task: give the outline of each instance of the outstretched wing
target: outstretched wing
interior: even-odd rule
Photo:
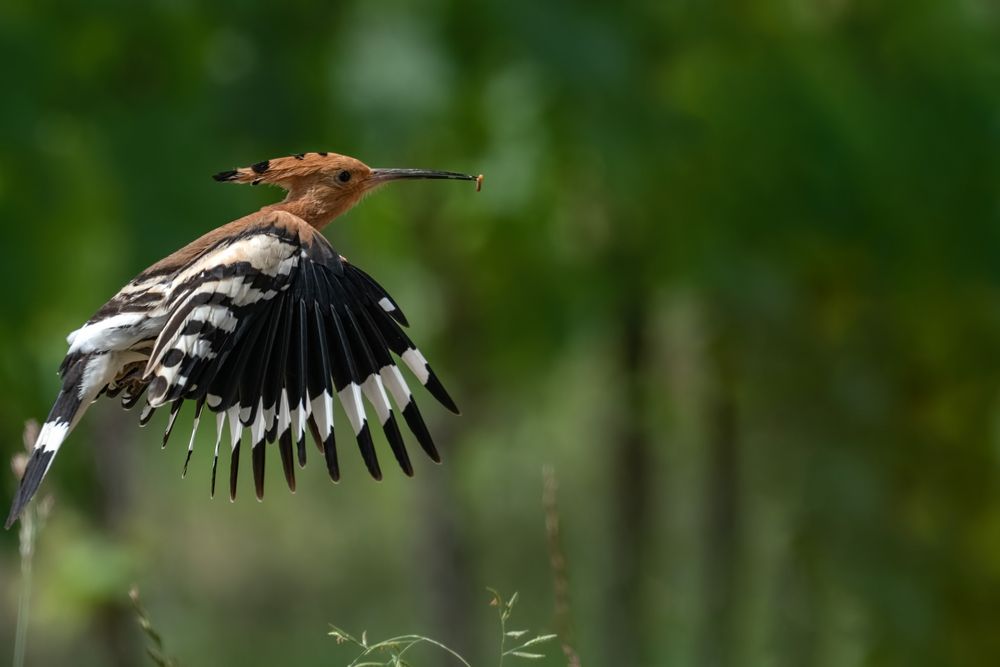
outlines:
[[[400,327],[407,322],[395,301],[372,278],[340,256],[322,235],[293,215],[272,211],[201,255],[173,281],[165,324],[153,347],[142,379],[148,383],[147,406],[142,419],[147,422],[153,409],[171,404],[165,443],[183,402],[195,403],[195,430],[205,407],[216,414],[217,432],[212,480],[213,490],[223,423],[229,421],[232,450],[229,492],[234,496],[243,428],[249,429],[256,494],[263,497],[266,443],[277,442],[287,482],[294,490],[293,446],[301,466],[306,461],[305,432],[308,428],[323,454],[332,480],[340,477],[334,434],[334,399],[341,403],[370,474],[380,480],[381,472],[370,433],[365,401],[371,406],[399,464],[407,475],[414,473],[395,416],[394,404],[426,453],[435,461],[441,460],[395,358],[399,358],[434,397],[453,412],[458,410],[422,355]]]

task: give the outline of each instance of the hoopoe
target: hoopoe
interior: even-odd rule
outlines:
[[[263,498],[266,445],[277,442],[287,485],[295,491],[293,446],[300,466],[306,463],[305,430],[309,431],[324,456],[329,476],[336,482],[340,475],[334,435],[334,397],[341,403],[370,475],[382,478],[362,397],[369,403],[403,472],[414,474],[392,406],[393,402],[425,453],[437,463],[441,459],[394,355],[443,406],[458,414],[456,405],[402,327],[409,326],[398,304],[375,280],[336,251],[319,231],[378,186],[396,179],[451,179],[475,181],[478,191],[483,176],[431,170],[370,168],[355,158],[319,151],[274,159],[214,175],[216,181],[276,185],[288,191],[284,200],[211,231],[140,273],[67,338],[70,348],[60,368],[62,387],[40,432],[5,524],[9,528],[39,487],[63,441],[98,397],[121,395],[123,408],[130,409],[146,398],[139,420],[145,426],[156,409],[170,407],[163,445],[170,436],[183,402],[194,403],[193,426],[182,474],[186,474],[204,407],[215,416],[216,430],[210,491],[214,497],[219,448],[226,422],[230,433],[230,497],[235,499],[241,441],[244,429],[249,429],[255,490],[258,499]]]

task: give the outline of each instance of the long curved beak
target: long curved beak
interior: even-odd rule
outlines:
[[[403,179],[442,179],[476,181],[481,180],[476,176],[454,172],[418,169],[396,168],[375,168],[370,170],[370,178],[373,183],[379,184],[394,180]]]

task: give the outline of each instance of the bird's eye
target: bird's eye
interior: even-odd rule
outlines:
[[[342,183],[347,183],[351,178],[351,173],[346,170],[341,170],[337,176],[338,180]]]

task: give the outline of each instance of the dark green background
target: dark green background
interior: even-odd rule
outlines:
[[[557,468],[577,649],[586,665],[988,665],[1000,658],[1000,15],[989,0],[761,0],[756,2],[507,0],[503,2],[59,2],[8,0],[0,4],[0,225],[0,428],[6,457],[17,452],[24,419],[44,416],[57,390],[64,338],[139,270],[205,231],[275,200],[279,192],[212,183],[211,173],[296,151],[327,150],[354,155],[374,166],[424,167],[486,173],[482,194],[465,183],[409,183],[387,188],[326,230],[337,249],[378,278],[403,304],[416,338],[465,412],[457,418],[422,400],[446,461],[440,467],[418,458],[413,481],[391,468],[387,445],[378,440],[388,479],[372,483],[347,437],[340,438],[345,480],[334,488],[313,454],[291,497],[271,455],[267,498],[258,505],[245,475],[237,503],[208,498],[211,427],[202,432],[187,480],[179,481],[186,431],[159,452],[160,415],[148,431],[107,400],[94,408],[64,448],[42,490],[57,501],[39,545],[28,664],[139,664],[141,639],[125,606],[128,584],[136,582],[169,650],[185,665],[337,665],[354,656],[326,635],[329,622],[376,637],[415,631],[450,642],[478,664],[494,664],[496,631],[485,586],[522,593],[513,625],[553,628],[553,593],[540,499],[542,464]],[[0,536],[0,647],[11,647],[18,581],[16,530]],[[14,493],[13,475],[2,476],[3,503]],[[429,653],[414,656],[416,665],[445,664]],[[552,645],[546,665],[566,663]]]

